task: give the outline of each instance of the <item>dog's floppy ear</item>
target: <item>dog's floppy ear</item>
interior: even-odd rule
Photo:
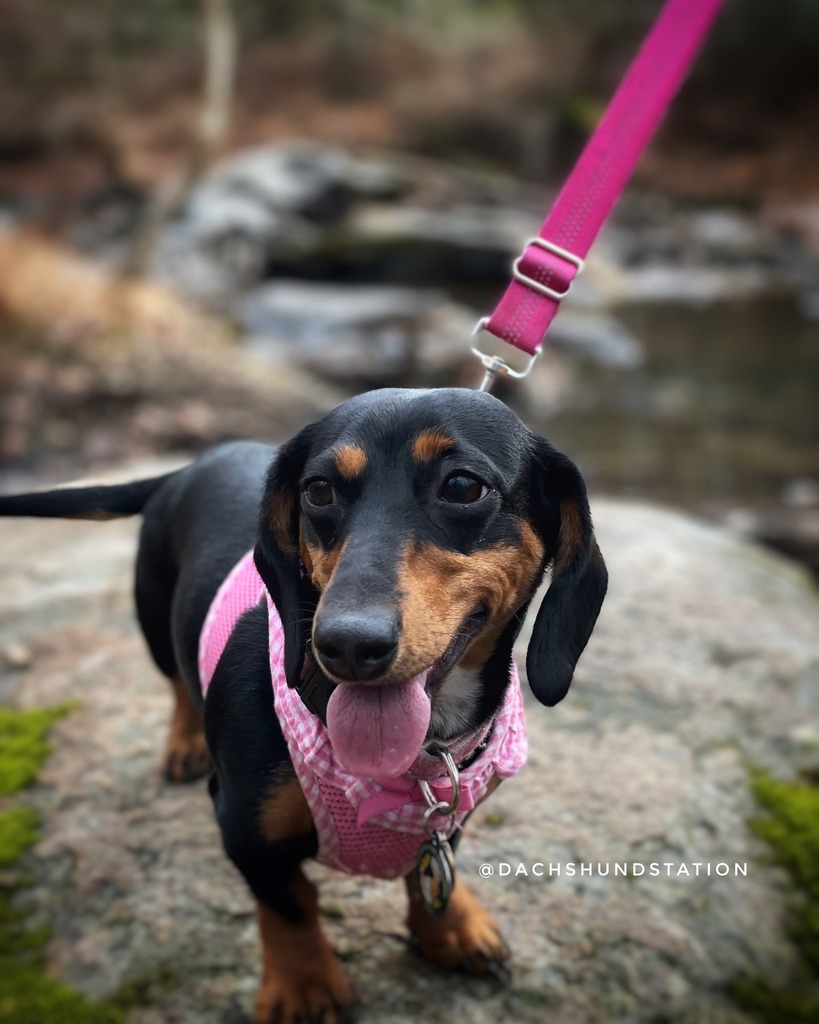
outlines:
[[[533,434],[532,518],[546,544],[547,555],[552,561],[552,581],[536,617],[527,654],[527,675],[531,689],[541,703],[551,706],[563,699],[569,688],[577,661],[585,647],[595,624],[607,589],[607,570],[594,536],[584,480],[574,463],[538,436]]]
[[[300,679],[313,614],[320,595],[302,569],[299,554],[299,480],[311,446],[315,425],[310,425],[280,448],[268,472],[260,508],[259,530],[253,559],[278,611],[283,626],[285,646],[285,675],[289,686],[294,687]]]

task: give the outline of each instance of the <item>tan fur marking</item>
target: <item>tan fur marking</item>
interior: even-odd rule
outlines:
[[[210,759],[204,735],[202,719],[182,679],[177,675],[172,679],[175,701],[169,733],[167,738],[163,769],[166,778],[173,782],[187,782],[201,777],[207,773],[210,768]]]
[[[442,916],[435,917],[428,913],[420,902],[417,871],[413,870],[404,878],[409,899],[408,925],[417,940],[422,953],[440,967],[450,970],[464,968],[474,974],[488,974],[495,965],[502,964],[509,959],[510,951],[500,932],[499,927],[489,912],[482,907],[460,879],[456,880],[447,908]]]
[[[495,792],[503,780],[498,775],[493,773],[488,782],[486,791],[482,797],[476,802],[475,807],[479,806]]]
[[[553,568],[553,575],[558,575],[566,570],[582,544],[583,535],[580,508],[576,499],[570,498],[560,502],[560,512],[561,516],[558,537],[558,545]]]
[[[269,788],[263,800],[260,815],[260,825],[262,833],[269,842],[273,843],[288,839],[309,835],[313,826],[313,819],[298,780],[294,776],[274,781]]]
[[[302,535],[300,539],[300,554],[306,569],[314,585],[322,592],[328,587],[333,574],[346,545],[346,541],[329,551],[307,542]]]
[[[335,466],[342,477],[346,479],[353,479],[363,473],[368,463],[368,457],[366,451],[358,445],[345,445],[335,450],[334,455]]]
[[[292,538],[292,522],[294,510],[294,499],[290,491],[281,489],[271,494],[267,504],[266,515],[269,526],[279,547],[288,554],[296,554],[296,548]]]
[[[99,508],[77,512],[70,518],[83,520],[96,521],[108,521],[126,517],[129,513],[118,513]]]
[[[414,441],[412,447],[412,457],[417,462],[430,462],[454,446],[455,442],[452,438],[437,430],[422,432]]]
[[[254,1024],[269,1024],[273,1021],[322,1020],[327,1024],[337,1024],[342,1018],[342,1008],[353,1000],[350,986],[319,924],[317,890],[297,868],[289,881],[289,890],[303,914],[299,922],[289,922],[261,903],[257,905],[257,917],[263,948],[263,975],[261,988],[254,1009]]]
[[[407,678],[427,667],[440,657],[467,616],[479,602],[490,608],[490,618],[459,664],[466,668],[479,667],[490,654],[502,630],[529,595],[541,566],[544,551],[543,546],[530,524],[523,521],[520,525],[521,541],[519,545],[502,544],[467,555],[444,550],[431,544],[416,546],[405,553],[398,575],[403,629],[398,654],[390,672],[398,678]]]

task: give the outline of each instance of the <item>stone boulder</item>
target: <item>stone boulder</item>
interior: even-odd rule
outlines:
[[[745,972],[782,980],[795,960],[783,927],[788,890],[745,823],[755,810],[747,783],[749,762],[785,775],[819,759],[818,600],[806,577],[789,563],[712,526],[644,505],[599,500],[593,512],[611,576],[610,595],[566,701],[551,711],[529,698],[530,763],[471,818],[460,848],[460,875],[498,916],[515,953],[510,984],[438,973],[408,946],[401,886],[310,869],[321,885],[326,924],[359,996],[359,1024],[504,1020],[593,1024],[605,1021],[748,1024],[727,993],[730,980]],[[133,620],[130,589],[137,523],[3,522],[0,528],[0,660],[5,696],[28,707],[76,698],[82,705],[53,730],[54,752],[30,798],[44,814],[43,838],[27,861],[34,883],[22,896],[36,922],[50,925],[49,967],[91,996],[107,997],[129,981],[145,998],[127,1012],[129,1024],[195,1020],[204,1024],[240,1021],[252,1003],[260,962],[252,900],[222,852],[204,782],[184,787],[164,784],[157,769],[171,702],[169,687],[151,665]]]

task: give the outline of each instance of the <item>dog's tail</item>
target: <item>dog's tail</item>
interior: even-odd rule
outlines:
[[[170,478],[177,475],[177,471],[160,476],[111,486],[96,486],[61,488],[53,490],[0,497],[0,516],[39,517],[96,520],[106,520],[139,514],[151,496]]]

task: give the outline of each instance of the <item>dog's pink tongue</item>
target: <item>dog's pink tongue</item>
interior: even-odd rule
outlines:
[[[347,683],[336,686],[327,705],[327,727],[331,743],[341,763],[352,774],[364,777],[393,778],[405,772],[418,756],[429,726],[431,710],[429,700],[423,686],[421,675],[401,684],[377,686]]]

